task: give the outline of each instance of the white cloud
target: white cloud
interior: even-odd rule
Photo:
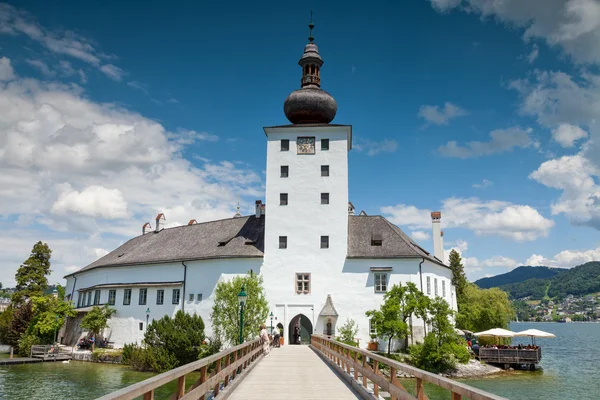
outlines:
[[[83,267],[80,266],[66,266],[65,268],[64,266],[64,271],[68,273],[76,272],[77,271]]]
[[[472,187],[475,188],[483,189],[488,187],[492,185],[493,184],[492,181],[491,181],[487,179],[483,179],[481,183],[479,184],[473,184]]]
[[[539,54],[539,46],[536,44],[534,44],[530,53],[526,57],[529,64],[533,64],[533,63],[537,58]]]
[[[52,205],[51,212],[58,214],[62,214],[73,213],[96,218],[112,219],[125,218],[128,216],[127,203],[119,189],[110,189],[100,186],[92,185],[79,192],[75,191],[68,183],[60,185],[58,200]]]
[[[411,237],[417,241],[422,241],[429,240],[431,237],[429,232],[423,231],[414,231],[411,233]]]
[[[449,198],[443,201],[442,214],[442,223],[445,228],[463,228],[471,230],[478,235],[484,236],[497,235],[517,241],[532,241],[548,235],[549,231],[554,225],[553,221],[545,218],[535,209],[526,205],[517,205],[502,201],[484,201],[477,198]],[[408,226],[412,229],[423,229],[431,227],[430,210],[400,204],[396,206],[381,207],[381,212],[392,222],[398,225]]]
[[[50,69],[47,64],[40,60],[27,59],[26,62],[33,67],[39,70],[44,75],[48,77],[52,77],[56,75],[54,71],[50,70]]]
[[[99,68],[101,72],[102,72],[110,78],[116,81],[121,81],[125,73],[122,69],[111,64],[106,64],[104,65],[103,65]]]
[[[368,156],[374,156],[380,153],[392,153],[396,151],[398,147],[398,143],[392,139],[385,139],[381,141],[377,142],[372,141],[364,139],[353,145],[354,150],[360,152],[366,151]]]
[[[204,132],[198,132],[191,130],[180,129],[175,133],[168,133],[167,137],[177,143],[183,145],[187,145],[195,143],[195,142],[204,141],[214,142],[218,140],[218,136],[216,135]]]
[[[538,266],[542,265],[551,267],[570,268],[592,261],[596,261],[600,260],[600,247],[595,249],[581,250],[564,250],[556,254],[551,258],[547,258],[540,255],[534,254],[525,261],[524,265]]]
[[[65,60],[61,60],[59,63],[59,69],[62,75],[68,77],[75,75],[78,75],[81,83],[86,83],[87,81],[87,77],[85,73],[82,69],[77,69],[73,68],[71,63],[70,62]]]
[[[470,257],[467,255],[468,251],[468,243],[463,240],[459,240],[450,248],[445,249],[444,252],[446,263],[449,264],[449,256],[451,251],[454,250],[460,254],[466,275],[472,277],[475,275],[481,276],[480,272],[484,271],[489,268],[503,268],[508,271],[517,267],[519,263],[513,259],[508,257],[497,255],[481,260],[476,257]]]
[[[587,138],[588,133],[579,127],[574,125],[566,124],[560,124],[558,127],[552,130],[552,136],[555,141],[559,143],[563,147],[568,148],[574,146],[575,142],[581,139]]]
[[[534,38],[541,38],[550,46],[556,46],[560,48],[576,62],[600,63],[600,3],[596,0],[465,0],[430,0],[434,8],[442,12],[446,12],[457,7],[469,13],[478,14],[483,18],[491,17],[511,27],[515,27],[523,31],[523,40],[528,41]]]
[[[8,81],[14,79],[15,75],[14,76],[14,71],[11,65],[10,59],[6,57],[1,57],[0,60],[0,82],[3,81]]]
[[[545,162],[535,171],[530,174],[530,178],[548,187],[563,190],[560,198],[552,204],[551,211],[553,215],[564,213],[574,224],[587,224],[600,230],[600,186],[595,182],[600,175],[600,171],[588,160],[580,155],[574,156],[565,156]]]
[[[80,86],[49,83],[17,77],[11,82],[0,86],[0,241],[4,247],[0,257],[0,272],[11,280],[18,265],[26,259],[36,240],[46,240],[53,250],[53,279],[58,282],[70,267],[86,265],[100,256],[96,249],[112,249],[131,237],[140,234],[143,223],[154,218],[158,212],[165,212],[169,224],[184,223],[194,218],[200,221],[231,217],[234,213],[238,194],[248,203],[264,195],[262,177],[247,166],[228,161],[206,162],[199,168],[181,156],[184,146],[192,140],[198,148],[210,146],[215,135],[182,130],[185,140],[177,140],[181,133],[173,134],[158,123],[138,114],[112,104],[101,104],[90,101]],[[8,59],[0,64],[11,65]],[[2,280],[8,286],[10,281]]]
[[[142,82],[134,81],[129,81],[131,82],[127,82],[127,85],[138,90],[142,91],[143,93],[148,94],[147,85],[140,83]]]
[[[445,145],[438,147],[438,152],[442,155],[448,157],[452,157],[464,159],[483,156],[510,151],[516,148],[538,147],[540,145],[530,137],[532,130],[531,128],[523,129],[516,127],[512,127],[504,130],[500,129],[490,132],[490,141],[485,142],[475,141],[469,142],[464,146],[458,145],[456,141],[450,141]]]
[[[419,110],[418,115],[419,117],[424,119],[428,124],[443,125],[448,125],[450,120],[460,116],[464,116],[468,114],[467,111],[447,101],[440,110],[439,106],[426,105],[422,105]]]

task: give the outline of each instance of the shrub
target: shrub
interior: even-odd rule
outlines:
[[[433,333],[429,333],[425,338],[424,343],[413,346],[409,349],[413,365],[419,368],[438,373],[447,371],[456,367],[457,362],[464,363],[468,362],[470,356],[466,348],[466,344],[462,340],[439,342],[438,338]]]
[[[126,345],[124,347],[122,361],[123,364],[131,365],[135,369],[141,371],[152,371],[160,373],[170,370],[178,366],[178,362],[174,355],[170,353],[164,347],[152,347],[142,348],[136,344]]]
[[[357,346],[359,344],[354,340],[358,332],[358,326],[353,319],[347,319],[345,324],[341,326],[338,330],[339,334],[337,340],[343,343],[353,346]]]
[[[40,344],[41,342],[40,338],[32,334],[24,333],[18,341],[18,354],[23,357],[28,357],[30,354],[31,346]]]

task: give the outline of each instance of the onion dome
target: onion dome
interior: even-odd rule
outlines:
[[[284,112],[289,121],[294,124],[310,124],[321,123],[328,124],[334,119],[337,111],[337,104],[334,98],[328,93],[320,88],[320,69],[323,64],[323,60],[319,54],[317,46],[312,35],[312,30],[315,26],[312,21],[312,11],[309,25],[310,31],[309,42],[305,47],[304,52],[298,64],[302,67],[301,89],[296,90],[287,97],[284,103]]]

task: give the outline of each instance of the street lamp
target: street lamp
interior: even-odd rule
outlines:
[[[146,332],[148,328],[149,314],[150,316],[150,310],[151,309],[147,308],[146,313]]]
[[[243,284],[241,290],[238,294],[238,299],[240,306],[240,326],[239,339],[239,343],[242,344],[243,342],[243,330],[244,312],[244,308],[247,296]]]
[[[271,330],[271,335],[273,332],[273,320],[274,316],[272,311],[270,314]]]

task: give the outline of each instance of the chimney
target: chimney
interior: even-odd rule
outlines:
[[[355,209],[354,205],[350,202],[348,202],[348,215],[352,215],[352,217],[355,213]]]
[[[259,219],[262,213],[262,201],[260,200],[256,200],[255,203],[255,217]]]
[[[433,252],[435,257],[442,261],[443,261],[443,249],[441,229],[441,212],[437,211],[435,212],[431,212],[432,223],[432,227],[433,233],[432,231],[433,241]]]
[[[447,263],[447,260],[445,259],[444,242],[444,231],[441,231],[440,238],[440,245],[442,253],[442,257],[444,257],[444,258],[440,260],[445,264]]]
[[[164,228],[163,224],[164,226],[165,217],[163,213],[159,213],[156,218],[155,232],[157,233]]]
[[[197,221],[195,219],[191,219],[188,223],[188,225],[192,225],[197,224]]]
[[[142,234],[144,235],[152,229],[150,224],[151,223],[147,222],[143,225],[142,230]]]

